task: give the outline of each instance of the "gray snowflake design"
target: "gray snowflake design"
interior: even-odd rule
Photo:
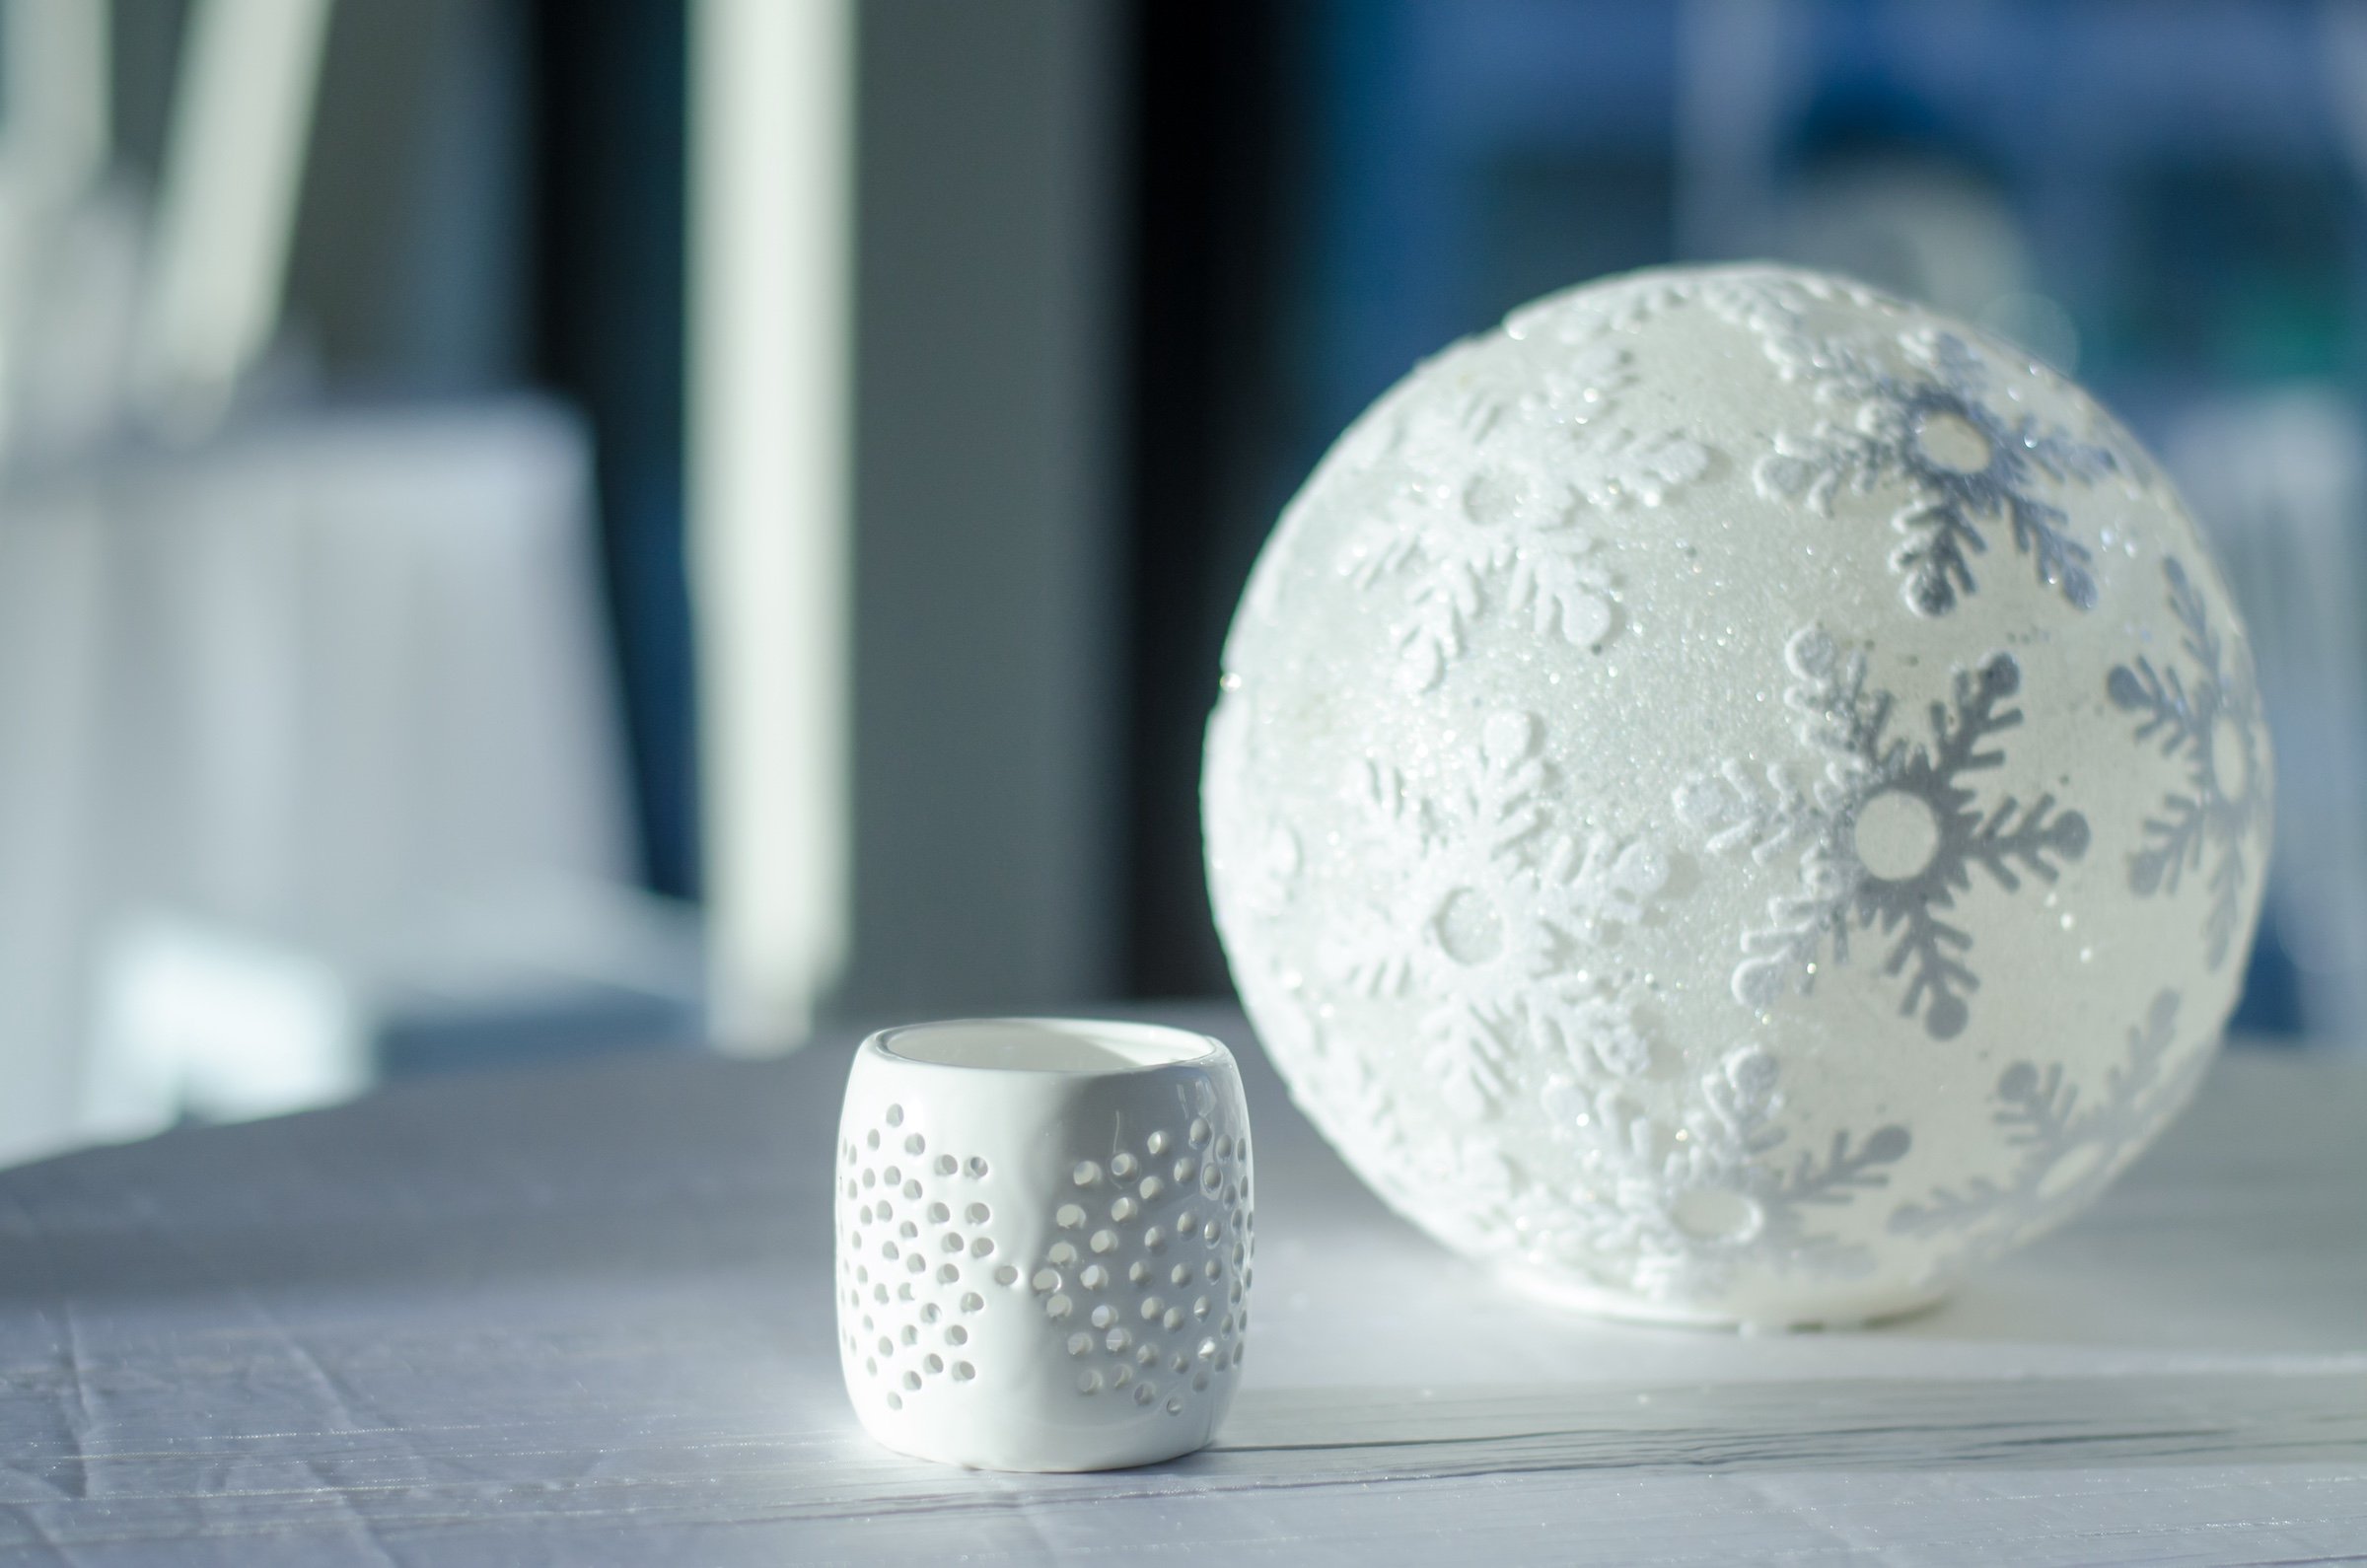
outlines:
[[[2165,560],[2169,606],[2180,626],[2190,679],[2175,666],[2158,670],[2145,656],[2111,670],[2106,689],[2116,707],[2139,717],[2135,739],[2157,743],[2162,755],[2182,760],[2188,769],[2187,789],[2165,794],[2160,815],[2144,820],[2145,844],[2131,856],[2129,886],[2138,895],[2177,894],[2186,872],[2202,870],[2207,860],[2210,905],[2206,920],[2207,962],[2214,970],[2225,962],[2239,927],[2253,836],[2266,826],[2268,812],[2259,707],[2249,659],[2211,626],[2202,596],[2179,561]]]
[[[1972,935],[1942,917],[1981,869],[2009,893],[2020,890],[2024,873],[2051,883],[2061,861],[2079,860],[2091,841],[2086,819],[2044,794],[2026,807],[2009,794],[1984,811],[1969,776],[1999,767],[2005,754],[1989,743],[2021,722],[2021,710],[2007,704],[2022,682],[2019,665],[2009,654],[1994,654],[1976,671],[1956,673],[1951,703],[1930,704],[1928,744],[1890,734],[1894,695],[1866,689],[1866,659],[1813,626],[1794,634],[1785,652],[1795,681],[1786,693],[1803,741],[1824,755],[1824,777],[1803,790],[1781,764],[1764,769],[1763,782],[1735,760],[1686,781],[1676,793],[1676,810],[1718,853],[1747,848],[1762,865],[1797,847],[1801,858],[1801,889],[1770,900],[1768,924],[1745,933],[1732,986],[1737,999],[1757,1009],[1770,1005],[1790,982],[1807,995],[1827,948],[1835,963],[1847,962],[1850,930],[1877,930],[1890,942],[1883,972],[1907,977],[1901,1013],[1918,1014],[1932,1038],[1954,1038],[1970,1021],[1968,994],[1980,983],[1969,962]]]
[[[1889,1184],[1889,1168],[1907,1155],[1912,1140],[1905,1126],[1887,1124],[1861,1137],[1837,1131],[1823,1151],[1801,1150],[1785,1160],[1779,1062],[1763,1048],[1744,1045],[1702,1076],[1699,1092],[1673,1128],[1646,1113],[1623,1085],[1606,1086],[1590,1094],[1564,1079],[1548,1086],[1542,1104],[1557,1124],[1587,1142],[1592,1178],[1580,1200],[1540,1191],[1526,1194],[1516,1228],[1543,1260],[1578,1268],[1628,1258],[1636,1285],[1649,1294],[1721,1288],[1737,1264],[1749,1262],[1782,1271],[1852,1277],[1871,1267],[1868,1250],[1826,1232],[1820,1218]]]
[[[2158,992],[2141,1024],[2128,1030],[2125,1054],[2092,1098],[2068,1082],[2063,1067],[2020,1059],[2003,1070],[1991,1094],[1992,1121],[2018,1156],[2003,1179],[1979,1177],[1960,1187],[1940,1187],[1921,1201],[1900,1206],[1887,1223],[1892,1235],[1923,1239],[1963,1238],[1934,1272],[1960,1276],[2027,1242],[2085,1205],[2113,1179],[2140,1147],[2183,1106],[2209,1064],[2212,1052],[2199,1048],[2172,1069],[2164,1071],[2175,1037],[2180,999],[2174,990]]]
[[[1795,345],[1777,355],[1789,372],[1814,377],[1829,400],[1857,404],[1853,423],[1825,422],[1807,437],[1782,436],[1754,471],[1758,490],[1771,498],[1803,498],[1828,516],[1838,491],[1866,494],[1891,483],[1904,486],[1909,496],[1891,521],[1903,537],[1891,562],[1904,577],[1904,601],[1923,616],[1943,615],[1978,587],[1970,558],[1988,549],[1987,530],[2003,520],[2017,551],[2032,559],[2038,580],[2080,610],[2092,608],[2098,599],[2090,549],[2067,531],[2068,516],[2037,494],[2038,481],[2089,484],[2124,466],[2115,450],[2076,439],[2068,430],[2027,414],[2012,419],[1983,400],[1988,369],[1976,351],[1953,333],[1930,331],[1908,334],[1902,344],[1922,371],[1904,376],[1891,373],[1852,349],[1827,344],[1808,354]]]

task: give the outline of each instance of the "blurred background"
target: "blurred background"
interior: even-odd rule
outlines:
[[[2367,1040],[2367,6],[2331,0],[1946,4],[1840,0],[0,0],[0,1163],[176,1123],[322,1105],[391,1078],[632,1049],[786,1049],[818,1026],[1225,993],[1199,868],[1196,754],[1229,612],[1270,521],[1335,432],[1417,358],[1553,287],[1667,259],[1774,255],[1840,269],[1984,323],[2094,387],[2180,475],[2249,607],[2281,754],[2280,853],[2239,1027],[2300,1048]]]

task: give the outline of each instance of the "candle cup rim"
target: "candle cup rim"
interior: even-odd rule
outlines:
[[[1128,1077],[1178,1067],[1202,1067],[1232,1060],[1230,1050],[1216,1037],[1181,1027],[1133,1021],[1050,1016],[980,1016],[919,1022],[879,1030],[863,1040],[862,1051],[902,1067],[934,1069],[958,1074],[1084,1079]],[[911,1052],[906,1042],[913,1036],[939,1033],[983,1035],[994,1033],[1050,1036],[1070,1046],[1097,1050],[1105,1059],[1088,1062],[967,1059]],[[977,1048],[992,1051],[982,1040]]]

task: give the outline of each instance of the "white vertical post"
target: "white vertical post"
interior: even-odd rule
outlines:
[[[1675,240],[1678,259],[1700,260],[1756,253],[1776,242],[1766,189],[1773,135],[1796,70],[1783,43],[1797,35],[1788,0],[1689,0],[1679,14],[1675,139],[1677,170]]]
[[[689,519],[701,707],[704,861],[717,1034],[725,1045],[753,1050],[796,1043],[842,960],[849,920],[849,447],[854,17],[851,0],[698,0],[692,14],[688,370]]]
[[[50,201],[80,194],[103,174],[109,147],[110,65],[109,36],[110,6],[103,0],[8,0],[4,19],[8,160],[14,172]]]
[[[278,325],[330,0],[199,0],[190,14],[160,187],[151,284],[137,366],[143,395],[157,411],[182,419],[211,417],[267,347]]]
[[[110,61],[109,5],[89,0],[5,0],[0,13],[0,55],[5,77],[5,119],[0,121],[0,446],[18,441],[29,356],[26,340],[47,302],[37,297],[41,258],[65,213],[85,197],[103,176],[109,149]]]

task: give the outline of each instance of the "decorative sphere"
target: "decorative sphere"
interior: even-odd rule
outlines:
[[[1368,1182],[1439,1240],[1576,1305],[1628,1317],[1769,1325],[1857,1321],[1909,1309],[2086,1204],[2172,1118],[2204,1069],[2239,989],[2268,855],[2270,763],[2245,633],[2195,526],[2140,447],[2077,387],[1981,332],[1839,279],[1763,265],[1647,271],[1553,295],[1416,369],[1349,428],[1287,510],[1258,561],[1232,630],[1205,757],[1204,806],[1215,913],[1246,1007],[1299,1102]]]

